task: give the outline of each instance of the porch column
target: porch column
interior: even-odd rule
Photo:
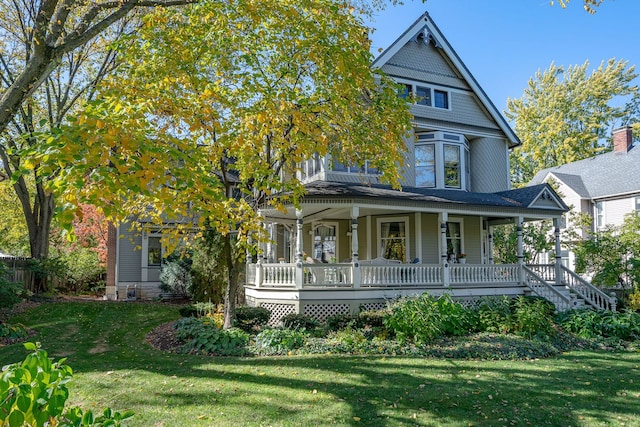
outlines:
[[[442,274],[443,284],[446,288],[450,286],[450,274],[448,258],[447,249],[447,240],[446,235],[448,216],[448,212],[442,212],[439,214],[440,220],[440,234],[441,256]]]
[[[296,213],[296,271],[295,275],[296,287],[297,289],[301,289],[303,284],[303,232],[303,214],[301,210],[297,208]]]
[[[269,238],[268,242],[266,244],[266,258],[268,263],[273,263],[276,261],[273,254],[273,232],[274,228],[273,223],[267,223],[266,226],[268,232]]]
[[[359,207],[355,206],[351,210],[351,252],[352,274],[352,278],[353,288],[359,288],[361,283],[361,275],[358,256],[359,258],[358,249],[359,245],[358,234],[358,225]]]
[[[562,283],[562,267],[561,258],[562,260],[561,252],[560,229],[560,218],[554,218],[553,220],[555,241],[555,282],[556,286],[560,286]]]
[[[489,253],[488,256],[488,260],[489,264],[494,264],[494,249],[493,230],[493,226],[489,226],[488,243],[488,249]]]
[[[260,287],[262,283],[263,272],[262,271],[262,265],[258,257],[256,264],[255,275],[255,282],[254,284],[256,287]],[[249,247],[253,244],[253,240],[250,234],[247,238],[248,240],[249,246],[246,251],[246,267],[247,269],[251,268],[252,259],[252,255]]]
[[[517,242],[517,255],[519,270],[519,282],[522,286],[524,283],[524,272],[523,268],[524,264],[523,245],[523,217],[519,216],[516,220]]]

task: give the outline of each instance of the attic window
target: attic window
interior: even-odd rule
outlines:
[[[418,105],[443,109],[449,109],[449,92],[431,87],[427,86],[409,84],[405,83],[400,83],[404,85],[404,90],[400,89],[400,97],[407,99],[409,93],[413,93],[415,97],[415,103]]]

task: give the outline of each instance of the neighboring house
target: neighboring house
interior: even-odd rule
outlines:
[[[303,313],[322,320],[331,315],[384,306],[388,299],[427,292],[435,294],[450,293],[454,298],[471,300],[482,296],[536,294],[549,298],[562,310],[574,305],[575,301],[566,289],[552,285],[561,281],[576,283],[566,277],[570,272],[551,266],[537,267],[535,271],[523,265],[521,237],[518,247],[519,264],[497,266],[492,259],[492,228],[509,223],[519,225],[526,221],[552,219],[557,223],[568,209],[549,185],[545,184],[514,190],[510,189],[509,150],[521,144],[518,138],[444,37],[429,15],[425,13],[372,63],[416,95],[417,102],[412,106],[414,135],[406,139],[407,157],[401,191],[380,184],[376,170],[341,164],[328,157],[315,156],[304,163],[301,178],[305,184],[306,194],[297,210],[291,205],[286,213],[265,206],[260,212],[271,235],[271,243],[261,245],[258,257],[247,262],[245,292],[247,304],[271,309],[273,322],[290,313]],[[146,286],[156,280],[162,257],[158,235],[148,234],[134,240],[118,239],[118,281],[110,289],[118,288],[121,299],[124,286]],[[142,248],[136,253],[131,250],[135,244]],[[573,288],[588,286],[581,282]]]
[[[543,170],[537,173],[529,185],[537,185],[554,180],[558,185],[558,193],[562,196],[564,201],[571,209],[571,213],[588,214],[592,219],[592,230],[582,230],[582,237],[586,238],[589,231],[602,229],[607,226],[618,226],[622,224],[625,215],[634,211],[640,211],[640,148],[633,146],[632,127],[623,127],[613,131],[613,151],[598,155],[590,158]],[[563,262],[572,270],[576,260],[572,252],[563,250]],[[566,227],[573,227],[570,216],[565,221]]]

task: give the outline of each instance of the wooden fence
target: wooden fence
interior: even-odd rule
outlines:
[[[23,283],[25,289],[32,290],[33,286],[33,274],[29,268],[29,264],[30,258],[22,257],[0,257],[0,261],[7,266],[8,270],[6,275],[6,279],[12,282],[19,283]]]

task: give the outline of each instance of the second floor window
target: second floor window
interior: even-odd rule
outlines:
[[[455,189],[469,189],[469,159],[468,146],[464,136],[445,132],[419,133],[414,148],[415,158],[415,185],[419,187]]]

